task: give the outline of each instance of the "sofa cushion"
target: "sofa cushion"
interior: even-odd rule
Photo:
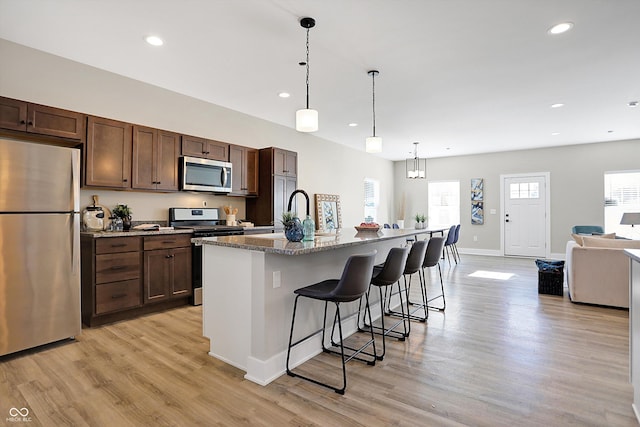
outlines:
[[[581,246],[588,247],[604,248],[621,249],[640,249],[640,240],[612,239],[604,239],[600,237],[590,236],[583,236],[583,245]]]
[[[585,234],[578,234],[572,233],[573,238],[580,246],[584,246],[583,238],[586,237],[591,237],[609,239],[615,239],[616,237],[616,233],[600,234],[587,235]]]

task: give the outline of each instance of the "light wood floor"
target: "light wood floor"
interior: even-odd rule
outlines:
[[[208,356],[208,341],[201,337],[201,307],[188,307],[103,327],[83,330],[77,341],[47,347],[38,351],[0,359],[0,425],[8,417],[10,408],[27,408],[32,421],[5,425],[42,426],[284,426],[389,426],[515,426],[637,426],[631,406],[633,390],[628,382],[628,311],[572,304],[567,297],[537,295],[537,271],[533,260],[464,255],[460,264],[443,268],[448,301],[446,313],[432,312],[427,325],[412,322],[412,334],[406,342],[388,341],[386,359],[372,367],[354,361],[348,364],[348,389],[344,396],[307,382],[284,375],[265,388],[243,379],[243,372]],[[326,374],[337,380],[338,358],[322,354],[300,367],[319,375]],[[477,270],[515,274],[509,281],[468,277]]]

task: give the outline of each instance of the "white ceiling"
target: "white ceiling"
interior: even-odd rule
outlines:
[[[295,111],[305,106],[305,69],[297,64],[305,58],[305,30],[299,24],[300,17],[313,16],[317,24],[310,32],[310,107],[319,110],[320,128],[316,135],[364,151],[364,139],[372,133],[372,83],[367,71],[376,68],[376,133],[383,138],[383,158],[397,160],[409,156],[415,140],[420,142],[419,155],[429,158],[516,149],[640,138],[640,107],[629,108],[627,104],[640,98],[640,0],[133,0],[0,0],[0,37],[290,127],[295,127]],[[554,36],[546,32],[551,26],[565,20],[576,24],[571,32]],[[142,38],[153,33],[165,39],[164,47],[150,47]],[[277,97],[282,90],[292,93],[288,100]],[[552,103],[565,103],[564,107],[551,109]]]

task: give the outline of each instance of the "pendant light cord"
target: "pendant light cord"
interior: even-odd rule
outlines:
[[[306,109],[309,109],[309,28],[307,28],[306,43]]]
[[[375,108],[375,76],[376,72],[372,72],[372,100],[373,120],[373,137],[377,136],[376,135],[376,122],[375,117],[376,119]]]

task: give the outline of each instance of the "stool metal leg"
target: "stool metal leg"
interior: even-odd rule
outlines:
[[[322,332],[322,351],[328,353],[337,354],[341,356],[342,374],[343,378],[342,387],[336,387],[307,376],[293,372],[290,368],[290,358],[291,348],[317,334],[318,330],[295,342],[292,342],[298,299],[299,295],[295,297],[286,363],[286,374],[292,377],[297,377],[328,388],[333,390],[339,394],[344,394],[346,389],[347,382],[346,377],[346,363],[353,359],[364,361],[369,365],[375,365],[377,355],[373,331],[371,331],[371,339],[360,348],[356,349],[345,346],[344,343],[340,310],[340,302],[334,302],[336,309],[330,340],[332,345],[340,348],[340,352],[325,346],[326,326],[328,302],[325,301]],[[370,323],[372,319],[369,304],[368,296],[367,294],[365,310],[365,317],[368,313]],[[335,326],[336,322],[338,326],[339,341],[335,343],[334,338]],[[361,353],[371,356],[372,360],[356,357]],[[370,344],[373,348],[373,354],[364,351]],[[355,352],[347,357],[345,354],[345,348]]]
[[[446,302],[444,290],[443,283],[441,268],[439,264],[436,264],[438,269],[439,276],[441,287],[441,294],[437,296],[427,299],[427,303],[439,298],[442,298],[443,302],[443,304],[441,307],[429,305],[426,307],[430,308],[435,309],[439,311],[445,311],[446,307]],[[423,274],[424,276],[424,272],[423,270]]]

